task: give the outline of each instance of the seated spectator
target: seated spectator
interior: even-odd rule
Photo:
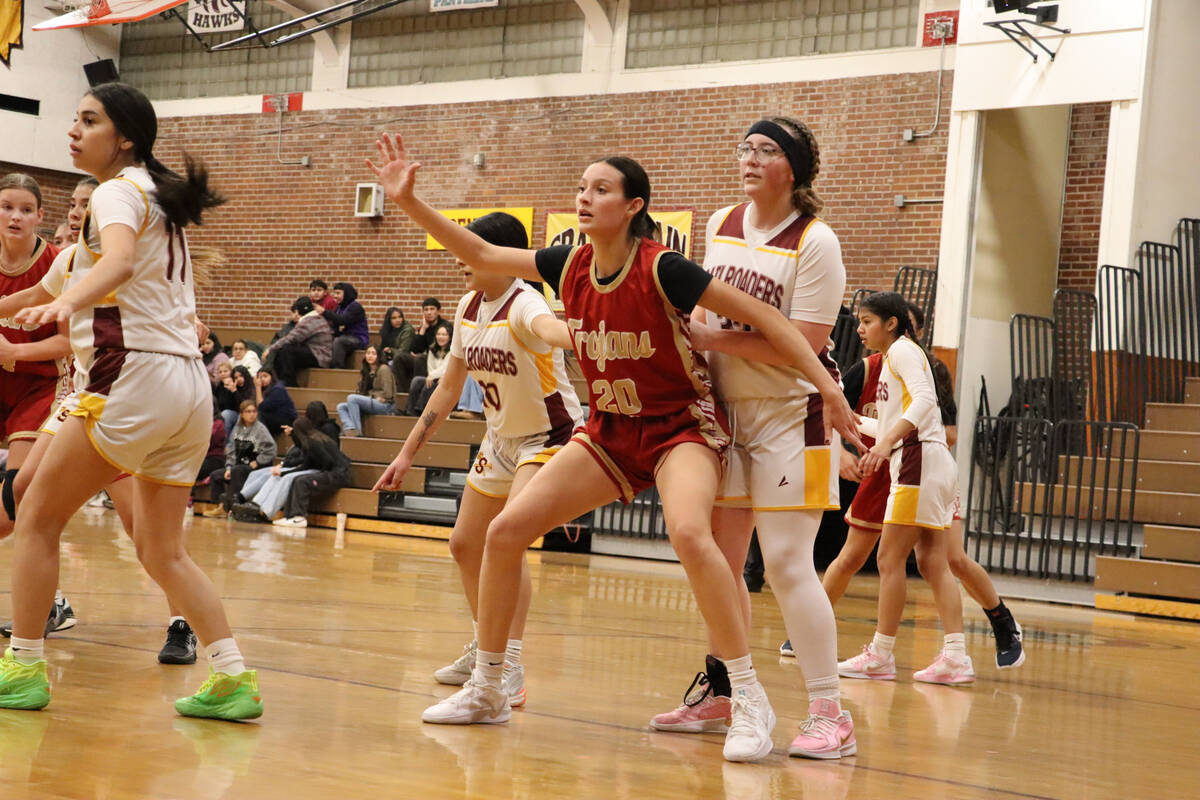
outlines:
[[[434,343],[429,349],[426,355],[426,374],[413,377],[410,382],[407,406],[404,413],[410,416],[419,416],[448,365],[451,337],[449,324],[442,324],[433,327]]]
[[[341,431],[337,423],[330,418],[327,408],[322,401],[315,400],[306,405],[305,416],[313,425],[315,429],[327,435],[335,441],[340,441]]]
[[[322,311],[332,310],[336,309],[338,302],[328,291],[328,284],[324,281],[319,279],[315,279],[310,282],[308,295],[314,306]]]
[[[351,461],[340,451],[336,442],[314,428],[306,417],[299,417],[290,432],[295,445],[287,454],[283,463],[273,468],[255,473],[253,482],[247,481],[242,495],[250,495],[252,487],[255,491],[251,498],[233,509],[239,518],[267,521],[283,510],[283,518],[275,521],[281,526],[306,527],[308,508],[313,498],[350,484]]]
[[[242,366],[246,368],[251,376],[254,376],[262,366],[261,360],[256,352],[248,347],[245,340],[237,339],[232,342],[231,348],[232,356],[230,360],[233,367]]]
[[[282,382],[276,381],[270,369],[264,366],[253,379],[256,401],[259,407],[259,414],[262,422],[273,436],[279,435],[285,426],[291,425],[298,415],[293,402]]]
[[[289,312],[289,318],[280,329],[273,334],[270,344],[274,344],[293,330],[300,317],[299,313],[293,308]],[[268,363],[265,357],[261,359],[264,365]]]
[[[455,410],[450,412],[448,416],[453,419],[460,419],[481,420],[485,419],[483,412],[484,390],[471,376],[467,375],[460,398]]]
[[[64,220],[55,230],[53,241],[55,246],[61,250],[71,244],[70,231],[70,226],[68,222]]]
[[[204,364],[209,376],[210,381],[214,387],[220,383],[220,379],[217,370],[221,363],[229,363],[229,357],[224,353],[217,336],[210,331],[201,344],[201,350]]]
[[[271,463],[276,456],[276,444],[271,434],[258,418],[259,410],[254,401],[248,400],[242,403],[238,421],[225,444],[225,466],[210,473],[212,488],[212,502],[221,504],[221,508],[208,510],[203,516],[223,516],[231,510],[235,497],[241,489],[248,475],[254,470]]]
[[[224,422],[227,436],[236,424],[241,404],[247,400],[257,401],[255,392],[254,381],[246,367],[240,366],[233,368],[229,377],[222,379],[222,384],[214,388],[214,408]]]
[[[348,396],[346,402],[338,404],[337,413],[342,425],[342,435],[348,437],[359,437],[363,429],[362,416],[368,414],[393,414],[395,410],[395,389],[394,376],[391,370],[380,362],[376,348],[372,345],[367,347],[364,357],[357,392]]]
[[[365,348],[369,342],[369,334],[365,311],[357,299],[357,291],[351,283],[339,282],[334,285],[332,296],[337,302],[337,309],[324,311],[324,318],[333,327],[333,341],[331,363],[332,368],[347,368],[355,350]]]
[[[412,377],[425,374],[427,363],[424,357],[432,345],[438,325],[450,327],[450,323],[440,316],[441,305],[439,300],[431,297],[425,299],[422,304],[422,319],[415,332],[411,351],[407,353],[397,351],[392,360],[392,366],[398,387],[406,387],[410,384]]]
[[[211,474],[215,471],[221,469],[225,461],[225,447],[227,439],[227,431],[223,421],[219,415],[214,414],[213,423],[210,436],[210,446],[199,470],[196,482],[202,484],[211,482]]]
[[[412,325],[407,322],[401,309],[395,306],[387,308],[379,333],[382,350],[380,354],[380,362],[389,365],[396,353],[410,353],[415,335]]]
[[[332,353],[332,330],[320,311],[315,309],[309,297],[300,297],[295,302],[292,309],[301,315],[296,325],[289,333],[270,345],[264,353],[264,357],[275,356],[274,367],[275,375],[287,386],[296,386],[299,369],[315,367],[329,367]]]

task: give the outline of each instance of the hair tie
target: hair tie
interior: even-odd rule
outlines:
[[[751,134],[759,134],[767,137],[778,145],[787,158],[793,172],[793,189],[801,186],[811,187],[812,154],[807,145],[789,134],[782,126],[768,119],[763,119],[752,125],[744,138],[748,138]]]

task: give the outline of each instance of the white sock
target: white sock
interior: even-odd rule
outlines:
[[[871,650],[877,655],[886,658],[892,654],[896,640],[896,636],[887,636],[876,631],[871,646]]]
[[[473,640],[478,641],[478,621],[474,619],[472,620],[473,634]]]
[[[955,634],[945,634],[944,641],[943,653],[957,660],[961,660],[966,657],[965,642],[965,634],[961,633]]]
[[[520,665],[522,645],[522,640],[518,639],[507,639],[505,658],[505,667],[514,668]]]
[[[205,646],[205,650],[210,666],[214,672],[221,672],[231,676],[239,675],[246,671],[246,665],[234,638],[224,638]]]
[[[478,648],[473,679],[478,685],[497,690],[502,689],[502,680],[505,657],[505,652],[489,652]]]
[[[25,639],[14,636],[10,639],[10,643],[14,659],[19,663],[26,665],[31,665],[44,660],[44,638],[34,639]]]
[[[824,699],[833,701],[837,706],[840,714],[840,684],[839,677],[836,673],[830,676],[805,681],[810,704],[814,701]]]
[[[746,687],[757,683],[757,678],[750,654],[749,653],[742,657],[734,659],[722,660],[726,666],[729,676],[731,688],[736,689],[740,687]]]
[[[182,616],[171,616],[168,622],[168,626],[172,625],[177,621],[185,621],[185,618]]]
[[[56,588],[55,595],[55,603],[61,603],[65,599],[63,594],[61,590]]]

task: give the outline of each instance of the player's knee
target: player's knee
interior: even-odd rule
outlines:
[[[672,545],[679,559],[683,562],[701,557],[708,546],[712,543],[710,527],[701,519],[686,519],[676,521],[669,526],[669,537]]]
[[[970,560],[963,551],[959,551],[947,555],[947,562],[950,570],[956,578],[961,578],[967,571]]]
[[[505,551],[523,551],[529,543],[527,526],[523,525],[513,514],[501,512],[489,525],[486,536],[485,550],[498,552]]]
[[[482,559],[484,548],[484,539],[476,535],[472,535],[467,532],[456,529],[452,532],[449,542],[450,553],[457,564],[477,563]]]

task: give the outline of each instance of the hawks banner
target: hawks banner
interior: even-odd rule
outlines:
[[[23,0],[0,0],[0,59],[6,66],[10,66],[11,49],[23,47],[22,41],[23,19]]]
[[[497,212],[504,212],[513,216],[521,222],[531,242],[532,238],[533,207],[524,208],[495,208],[442,210],[438,212],[464,227],[476,219],[490,213]],[[445,250],[444,246],[431,236],[427,235],[426,250]]]
[[[686,257],[691,257],[691,233],[693,221],[693,210],[661,210],[649,212],[651,217],[660,228],[660,239],[663,244],[682,253]],[[573,212],[548,212],[546,224],[546,246],[565,245],[580,245],[586,243],[587,237],[579,231],[577,215]],[[562,310],[562,305],[550,287],[544,286],[543,291],[554,310]]]
[[[189,0],[187,12],[187,22],[190,27],[199,32],[222,32],[243,30],[245,23],[245,12],[246,0]]]

